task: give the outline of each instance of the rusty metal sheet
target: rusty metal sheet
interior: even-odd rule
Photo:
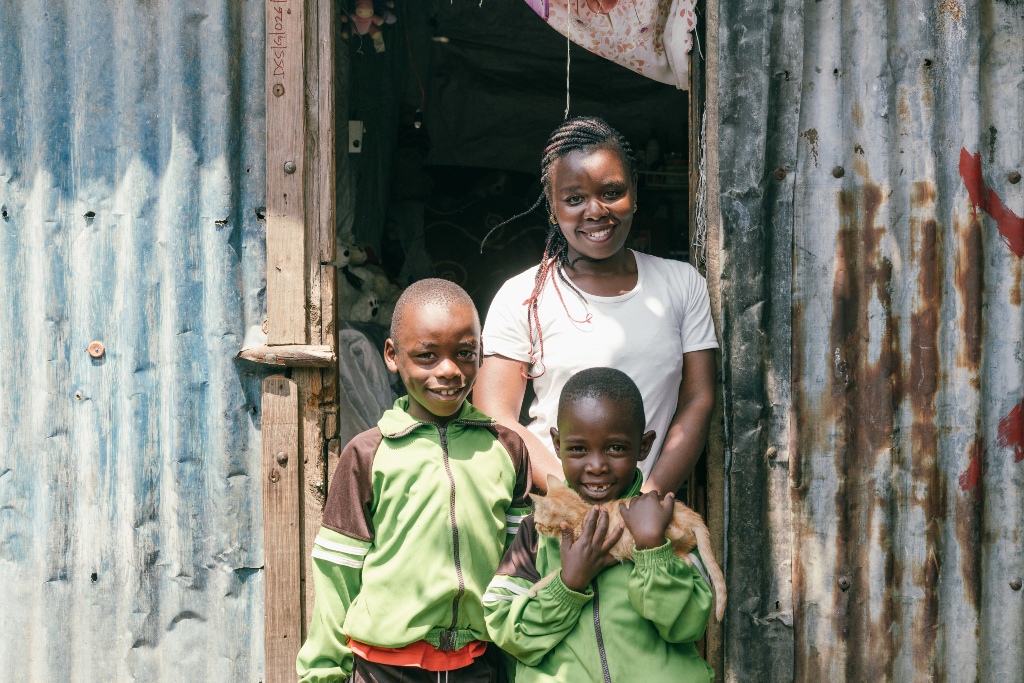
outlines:
[[[259,397],[261,377],[232,362],[247,333],[262,325],[265,288],[264,230],[254,210],[264,205],[263,2],[124,2],[0,1],[0,319],[6,324],[0,347],[6,366],[0,377],[0,667],[3,681],[217,680],[254,682],[262,678],[263,575],[260,487]],[[95,359],[86,351],[92,341],[102,341],[106,353]]]
[[[1024,681],[1024,598],[1017,582],[1024,573],[1024,320],[1021,313],[1024,189],[1012,180],[1024,164],[1021,126],[1024,113],[1024,17],[1014,3],[906,2],[899,5],[825,0],[770,12],[727,0],[721,4],[721,159],[726,386],[731,455],[727,484],[748,482],[762,494],[753,500],[730,491],[728,544],[730,601],[745,590],[751,600],[732,605],[726,638],[743,638],[726,655],[727,680],[768,680],[785,674],[784,647],[773,639],[766,594],[743,585],[755,562],[772,560],[764,543],[791,540],[792,569],[777,562],[759,570],[774,575],[764,586],[792,582],[792,677],[798,681]],[[788,414],[786,445],[792,499],[789,515],[771,514],[771,472],[785,452],[766,471],[762,453],[774,443],[770,421],[776,410]],[[747,269],[790,289],[791,310],[774,307],[770,283],[752,289]],[[791,330],[790,364],[773,364],[778,325]],[[777,142],[786,127],[771,124],[786,112],[798,115],[797,136]],[[792,244],[786,267],[773,261],[773,244]],[[800,64],[781,76],[775,65],[800,54]],[[780,406],[766,399],[779,385],[790,387]]]

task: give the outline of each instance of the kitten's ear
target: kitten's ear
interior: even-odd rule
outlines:
[[[548,474],[547,477],[548,493],[559,487],[564,487],[564,485],[559,478],[552,474]]]

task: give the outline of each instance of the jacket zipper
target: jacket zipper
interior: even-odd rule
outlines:
[[[439,640],[440,650],[446,651],[455,650],[459,602],[465,591],[465,584],[460,562],[459,537],[455,509],[455,499],[456,491],[455,482],[449,462],[448,446],[445,426],[438,426],[439,431],[445,469],[450,482],[450,510],[455,564],[458,580],[458,591],[453,601],[453,616],[451,624],[448,630],[444,632]]]
[[[593,602],[594,623],[597,643],[603,671],[604,683],[611,683],[610,673],[606,653],[604,646],[599,614],[599,592],[597,579],[595,578],[592,585],[594,595]]]

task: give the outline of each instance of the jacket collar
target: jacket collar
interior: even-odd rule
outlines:
[[[637,467],[635,470],[633,482],[624,492],[620,497],[620,499],[627,499],[639,495],[640,493],[643,482],[643,478],[642,471]]]
[[[405,436],[420,426],[436,426],[432,423],[418,420],[408,413],[409,401],[408,396],[403,396],[395,401],[393,408],[385,412],[377,424],[383,436],[390,438],[396,438]],[[480,426],[489,426],[496,424],[494,420],[472,405],[469,401],[465,401],[457,414],[449,423],[456,423]]]

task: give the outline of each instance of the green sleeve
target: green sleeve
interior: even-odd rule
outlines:
[[[573,591],[564,585],[559,572],[534,598],[528,594],[533,583],[521,578],[498,575],[490,583],[482,600],[489,634],[495,644],[528,666],[534,666],[571,631],[578,622],[583,606],[594,596],[590,588],[585,594]]]
[[[634,550],[634,568],[628,581],[628,596],[633,606],[640,615],[653,623],[664,640],[673,643],[695,642],[702,636],[712,610],[713,598],[711,588],[700,574],[699,570],[673,554],[670,544],[666,543],[662,547],[646,550]]]
[[[509,507],[506,511],[505,515],[506,525],[506,535],[503,554],[508,551],[518,532],[520,524],[532,511],[529,507]]]
[[[362,565],[370,543],[348,537],[321,526],[316,538],[312,554],[312,571],[315,589],[315,602],[308,636],[297,657],[296,671],[302,683],[324,683],[349,679],[353,670],[353,657],[342,628],[348,609],[360,590]]]

